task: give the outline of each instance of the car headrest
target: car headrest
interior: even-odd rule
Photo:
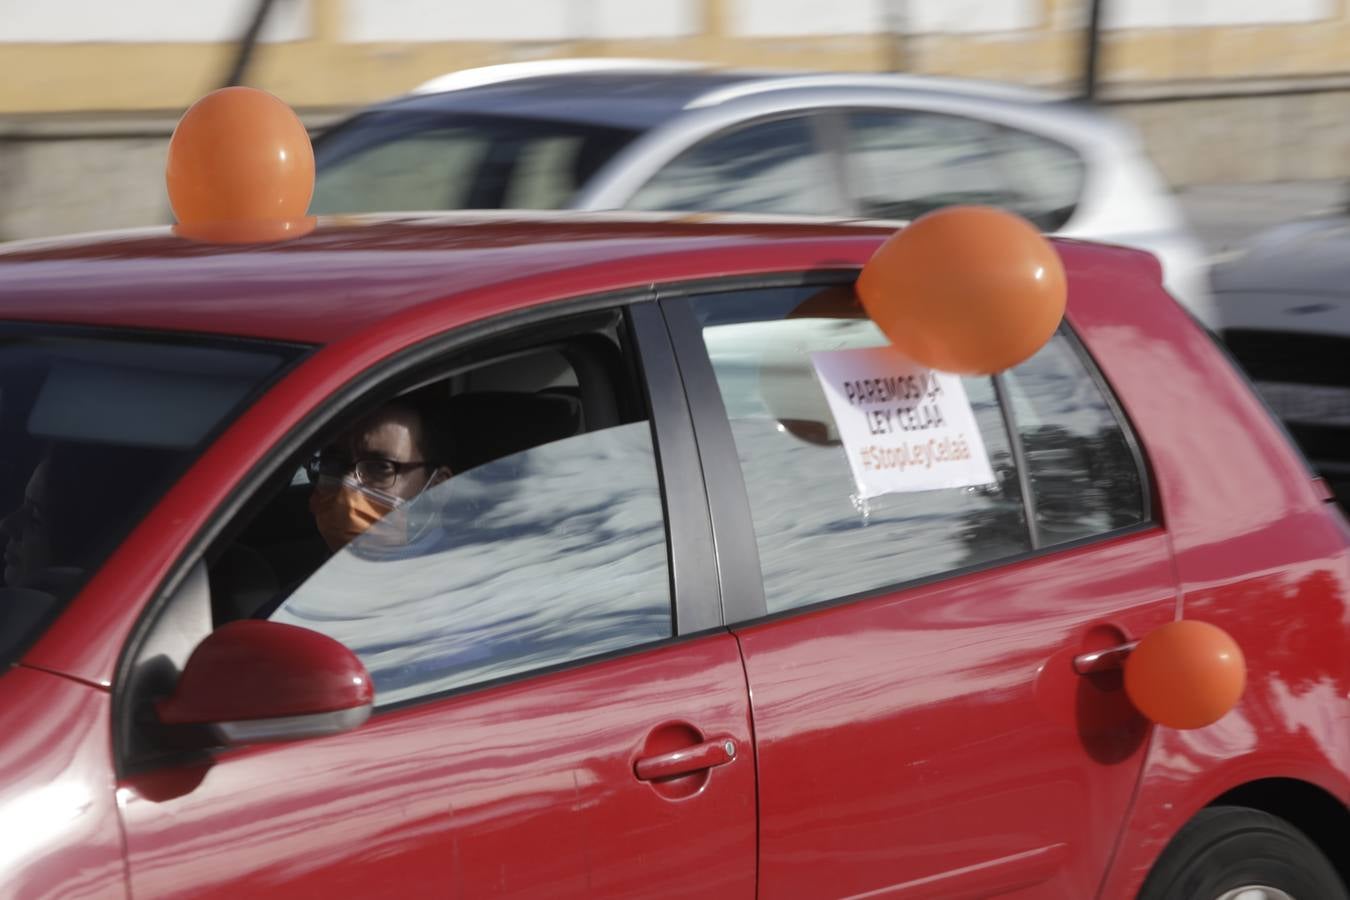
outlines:
[[[581,405],[578,399],[563,394],[512,392],[478,392],[454,396],[445,405],[445,425],[452,437],[452,469],[461,472],[495,459],[578,434],[582,427]]]

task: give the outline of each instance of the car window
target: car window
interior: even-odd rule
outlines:
[[[312,211],[317,214],[349,213],[386,210],[411,211],[459,208],[468,200],[475,175],[490,149],[486,136],[465,128],[434,128],[378,143],[335,162],[323,164],[318,170]]]
[[[887,342],[873,323],[862,316],[850,289],[801,287],[753,290],[698,296],[691,299],[730,422],[745,483],[759,553],[768,610],[774,612],[890,586],[1030,551],[1029,533],[1006,428],[991,378],[962,378],[995,480],[966,487],[886,494],[865,500],[859,498],[845,451],[810,357],[813,352],[887,346]]]
[[[74,336],[56,330],[26,331],[0,338],[0,515],[0,538],[4,544],[4,585],[0,592],[0,665],[7,665],[78,590],[150,507],[200,453],[213,435],[298,353],[294,348],[232,342],[229,346],[185,341],[135,339],[112,332]]]
[[[392,407],[414,408],[427,436],[410,445],[407,462],[434,474],[398,497],[394,478],[372,483],[343,436],[361,430],[352,421],[336,422],[337,435],[316,448],[311,478],[287,486],[210,573],[218,618],[260,617],[307,628],[331,636],[353,650],[370,672],[378,705],[386,705],[669,638],[674,630],[665,517],[651,427],[615,336],[591,335],[453,365],[453,373],[357,417],[361,422]],[[311,560],[305,568],[290,568],[300,557]]]
[[[1012,128],[997,128],[992,140],[1003,174],[1016,188],[1010,207],[1048,232],[1062,228],[1073,215],[1081,195],[1085,174],[1085,165],[1078,153],[1066,146],[1045,138]]]
[[[870,110],[849,112],[846,149],[851,192],[861,214],[878,218],[912,219],[932,210],[951,204],[986,204],[1014,210],[1048,231],[1062,226],[1072,212],[1082,181],[1082,161],[1069,149],[1027,133],[961,117],[917,111],[893,110]]]
[[[406,509],[421,531],[410,546],[387,518],[340,551],[295,591],[271,618],[325,633],[352,648],[371,673],[379,705],[396,702],[482,681],[669,637],[672,629],[662,510],[648,425],[640,421],[552,442],[487,463],[428,490]]]
[[[632,131],[576,123],[492,116],[439,114],[389,110],[362,115],[315,142],[316,181],[312,212],[322,214],[472,208],[560,208],[599,167],[636,136]]]
[[[752,212],[783,214],[827,214],[839,211],[827,162],[816,145],[810,120],[802,116],[752,124],[715,135],[681,154],[644,185],[627,204],[631,208],[645,210]]]
[[[1045,546],[1091,537],[1142,523],[1145,519],[1143,484],[1127,432],[1065,332],[1059,332],[1033,358],[1009,371],[1005,377],[1032,487],[1039,544]]]
[[[849,113],[846,150],[853,195],[863,215],[879,218],[911,219],[937,208],[958,203],[1008,204],[1013,198],[1010,185],[1004,179],[989,141],[994,127],[980,122],[944,115],[907,111],[857,111]]]

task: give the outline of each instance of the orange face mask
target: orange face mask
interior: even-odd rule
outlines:
[[[357,484],[347,478],[338,483],[324,478],[315,487],[310,498],[309,507],[320,533],[331,550],[336,552],[364,533],[377,523],[382,523],[379,532],[381,542],[396,544],[406,542],[406,529],[396,516],[391,516],[404,502],[398,497]]]

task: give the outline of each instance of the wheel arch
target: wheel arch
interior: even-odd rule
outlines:
[[[1331,793],[1309,782],[1293,778],[1271,777],[1248,782],[1230,789],[1212,800],[1206,807],[1239,806],[1260,810],[1285,820],[1305,834],[1332,863],[1341,879],[1350,892],[1350,809]]]

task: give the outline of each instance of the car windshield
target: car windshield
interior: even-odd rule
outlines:
[[[362,115],[315,141],[317,177],[312,211],[318,214],[500,208],[553,209],[562,207],[603,164],[638,135],[635,131],[570,122],[491,116],[385,110]]]
[[[3,544],[3,584],[0,588],[0,666],[13,662],[80,589],[112,551],[225,424],[297,354],[294,348],[240,342],[216,343],[121,337],[115,333],[24,328],[0,334],[0,540]]]

